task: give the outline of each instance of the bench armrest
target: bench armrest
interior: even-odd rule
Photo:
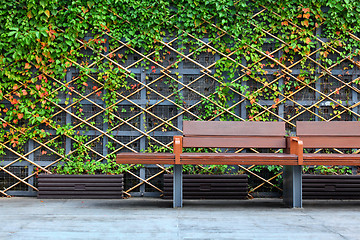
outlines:
[[[175,157],[175,164],[181,164],[180,161],[180,156],[182,152],[183,142],[183,136],[174,136],[173,141],[173,149]]]
[[[298,157],[298,165],[303,165],[303,141],[301,140],[297,137],[287,137],[287,150],[286,148],[287,153],[292,154],[296,154]]]

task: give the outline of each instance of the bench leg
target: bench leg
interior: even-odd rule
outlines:
[[[293,208],[302,208],[302,166],[284,166],[283,169],[283,201],[286,206]]]
[[[174,165],[173,184],[173,207],[176,208],[181,208],[183,204],[183,194],[182,175],[182,165]]]

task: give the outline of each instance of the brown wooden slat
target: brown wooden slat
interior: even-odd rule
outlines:
[[[267,160],[249,159],[243,160],[231,161],[227,160],[227,161],[216,160],[208,161],[204,161],[189,159],[190,160],[185,160],[181,161],[181,164],[196,165],[284,165],[293,166],[298,165],[298,164],[297,160],[285,160],[287,161],[281,160]]]
[[[122,199],[123,197],[123,196],[118,194],[116,195],[76,195],[78,196],[70,195],[54,194],[44,195],[41,194],[37,196],[40,199]]]
[[[304,166],[321,165],[325,165],[342,166],[355,166],[360,165],[360,164],[359,160],[304,160],[303,163]]]
[[[312,154],[311,153],[309,154],[303,154],[304,161],[305,160],[312,160],[316,159],[321,160],[332,160],[330,159],[339,160],[360,160],[360,154],[320,154],[316,153]]]
[[[83,174],[85,175],[76,175],[76,178],[122,178],[123,176],[123,174],[110,175],[104,174],[97,174],[89,175]],[[75,175],[71,175],[53,174],[40,174],[39,173],[38,178],[59,178],[57,177],[66,178],[73,178],[74,176]]]
[[[210,185],[216,188],[219,187],[247,187],[248,185],[248,183],[247,182],[241,183],[217,183],[211,182]],[[193,187],[198,187],[202,184],[200,183],[184,183],[184,186]],[[174,182],[164,182],[164,187],[172,187],[173,183]]]
[[[184,184],[193,183],[199,183],[197,184],[204,183],[209,183],[213,184],[216,183],[221,184],[225,184],[223,185],[230,183],[247,183],[247,180],[241,179],[189,179],[185,177],[183,177],[183,182]],[[164,179],[164,182],[171,182],[172,184],[172,179]]]
[[[238,175],[195,175],[183,174],[183,198],[186,199],[244,199],[247,197],[248,187],[247,180],[248,182],[248,176],[244,174]],[[172,199],[173,193],[173,176],[169,174],[164,174],[164,199]]]
[[[321,195],[325,196],[323,195],[332,196],[339,196],[341,194],[351,196],[359,196],[360,198],[360,192],[348,192],[344,193],[346,192],[341,193],[341,192],[334,191],[332,192],[304,192],[305,196],[316,196]]]
[[[113,195],[117,194],[120,195],[122,194],[122,191],[85,191],[77,191],[73,190],[75,191],[42,191],[40,195],[44,196],[45,195],[50,195],[54,194],[59,195]]]
[[[89,178],[46,178],[40,179],[39,177],[39,182],[56,183],[68,183],[72,184],[91,183],[120,183],[124,182],[116,178],[109,179],[103,178],[93,178],[95,179]]]
[[[358,196],[342,196],[344,195],[338,196],[340,195],[336,196],[337,195],[333,196],[311,196],[303,195],[303,199],[331,199],[340,199],[344,200],[347,199],[351,200],[360,199],[360,197]]]
[[[183,137],[183,147],[208,147],[231,148],[238,148],[242,147],[247,148],[253,147],[254,148],[286,148],[286,141],[285,137],[250,137],[252,136],[246,137],[213,137],[200,136],[196,137]]]
[[[324,187],[304,187],[303,185],[303,191],[312,192],[331,192],[327,190],[326,191],[326,186]],[[360,188],[341,188],[335,187],[334,190],[335,191],[339,193],[343,193],[356,192],[360,192]]]
[[[190,200],[191,199],[203,199],[220,200],[243,200],[247,199],[247,194],[243,195],[233,196],[188,196],[184,195],[183,198],[186,199]],[[172,199],[172,196],[167,196],[163,198],[168,200]]]
[[[41,191],[122,191],[122,186],[116,187],[95,187],[87,186],[86,185],[85,190],[77,190],[73,189],[76,187],[72,186],[74,187],[58,186],[60,187],[38,187],[38,190]]]
[[[200,164],[231,165],[237,165],[242,164],[247,165],[251,164],[272,165],[297,165],[297,156],[293,154],[273,153],[243,153],[239,154],[235,153],[183,153],[181,156],[181,164],[191,164],[195,165]]]
[[[298,137],[307,136],[355,136],[360,137],[360,122],[354,121],[339,121],[325,122],[303,121],[297,121],[296,124],[296,133]]]
[[[303,142],[304,144],[304,148],[360,148],[360,137],[350,137],[341,136],[333,137],[327,136],[329,137],[319,136],[300,136],[300,138]]]
[[[305,179],[310,179],[308,180],[315,179],[329,179],[338,180],[339,182],[343,182],[345,180],[358,180],[360,184],[360,175],[326,175],[308,174],[303,174],[302,178]]]
[[[247,189],[247,187],[220,187],[214,188],[216,187],[211,186],[211,189],[208,190],[210,192],[211,190],[211,192],[215,191],[216,192],[222,192],[226,191],[227,192],[231,192],[246,191]],[[199,186],[200,187],[193,187],[183,186],[183,191],[194,192],[201,191],[199,192],[208,191],[203,189]],[[170,191],[174,189],[171,187],[164,187],[164,191]]]
[[[349,184],[341,183],[334,183],[334,186],[336,186],[336,188],[344,189],[347,188],[359,188],[360,190],[360,183],[347,183]],[[321,187],[322,188],[330,184],[328,183],[312,183],[314,182],[308,183],[304,183],[304,181],[302,187],[315,188]],[[165,184],[164,185],[165,187]]]
[[[187,179],[215,179],[216,182],[221,179],[221,181],[223,181],[222,179],[233,180],[237,182],[237,181],[242,180],[247,180],[248,178],[249,177],[245,174],[227,174],[215,175],[197,174],[183,174],[183,177]],[[166,178],[173,179],[173,175],[169,174],[164,174],[164,178]]]
[[[183,121],[183,130],[184,136],[194,136],[199,135],[204,136],[285,136],[285,122],[251,122],[229,121]]]
[[[346,179],[342,179],[341,181],[338,179],[309,179],[303,178],[303,183],[305,184],[312,183],[316,183],[333,184],[342,183],[351,184],[355,184],[359,183],[359,179],[350,179],[352,178]]]
[[[123,186],[123,182],[105,182],[101,183],[97,182],[91,182],[93,183],[86,182],[87,186],[96,187],[119,187]],[[74,186],[74,183],[62,183],[58,182],[58,183],[49,182],[43,183],[45,182],[39,182],[38,185],[39,189],[41,187],[67,187]]]

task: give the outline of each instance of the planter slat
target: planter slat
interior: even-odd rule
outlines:
[[[88,178],[83,178],[79,179],[75,178],[63,178],[65,179],[59,178],[39,178],[39,182],[56,183],[85,183],[83,182],[90,183],[103,183],[114,182],[121,183],[120,179],[116,179],[112,178],[108,179],[104,178],[98,178],[100,179],[94,178],[96,179]]]
[[[341,188],[360,188],[360,184],[346,184],[338,183],[332,184],[334,183],[325,184],[327,183],[319,184],[311,183],[307,183],[302,185],[304,186],[302,187],[323,187],[331,185],[335,185],[338,189],[338,187]]]
[[[191,175],[183,174],[183,198],[186,199],[244,199],[247,197],[248,187],[248,175]],[[172,199],[173,195],[173,175],[165,174],[164,177],[164,199]]]
[[[335,187],[331,189],[331,191],[336,192],[359,192],[360,194],[360,188],[341,188]],[[325,188],[310,188],[306,187],[305,189],[303,186],[303,191],[316,192],[316,191],[320,192],[323,191],[330,192],[330,190],[328,190]],[[328,186],[331,187],[333,186]]]
[[[183,176],[183,182],[186,183],[247,183],[247,179],[243,178],[225,179],[222,178],[218,179],[199,179],[197,178],[189,179],[185,176]],[[172,176],[170,179],[168,179],[164,178],[164,183],[172,183]],[[213,176],[217,176],[215,175],[210,175]]]
[[[122,194],[122,191],[70,191],[64,190],[66,191],[61,191],[57,190],[59,191],[43,191],[42,190],[41,195],[49,195],[54,194],[54,192],[59,195],[95,195],[99,194],[104,195],[110,195],[115,194],[119,195]]]
[[[317,178],[313,179],[303,179],[303,183],[327,183],[325,184],[334,183],[354,183],[352,184],[360,183],[360,179],[342,179],[344,178],[336,179],[324,179]]]
[[[116,183],[110,182],[107,182],[103,183],[87,183],[87,186],[96,187],[122,187],[123,185],[123,183],[117,182]],[[47,183],[42,182],[38,183],[38,188],[45,187],[61,187],[74,186],[74,183]]]
[[[236,188],[228,187],[215,188],[211,187],[211,189],[207,189],[195,187],[183,187],[183,191],[191,191],[208,192],[237,192],[241,191],[242,192],[247,191],[247,187]],[[164,191],[171,191],[174,189],[171,187],[164,187]]]
[[[360,175],[318,175],[304,174],[303,177],[303,186],[302,190],[304,199],[360,199]]]
[[[360,175],[326,175],[308,174],[303,174],[303,179],[360,179]]]
[[[214,182],[210,183],[206,182],[207,183],[196,183],[186,182],[186,186],[191,187],[199,187],[204,184],[209,184],[213,187],[246,187],[249,185],[246,183],[212,183]],[[164,187],[171,187],[174,185],[171,183],[173,182],[164,184]]]
[[[96,195],[80,195],[82,196],[76,195],[41,195],[37,197],[40,199],[122,199],[122,196],[107,195],[103,195],[100,197]]]
[[[95,187],[87,186],[86,185],[85,190],[75,190],[74,187],[59,187],[53,188],[55,187],[38,187],[39,191],[117,191],[122,190],[122,186],[118,187]]]
[[[74,199],[91,198],[96,199],[111,198],[118,199],[122,198],[123,188],[123,174],[117,175],[60,175],[56,174],[50,175],[40,174],[38,180],[38,198],[57,199],[59,198]]]

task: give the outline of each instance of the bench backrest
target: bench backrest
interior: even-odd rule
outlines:
[[[286,134],[284,122],[250,122],[228,121],[183,121],[183,147],[208,147],[231,148],[235,148],[242,147],[246,148],[250,147],[257,148],[286,148],[286,141],[285,136]]]
[[[296,129],[296,134],[303,142],[305,148],[360,148],[360,122],[340,121],[326,122],[298,121]]]

